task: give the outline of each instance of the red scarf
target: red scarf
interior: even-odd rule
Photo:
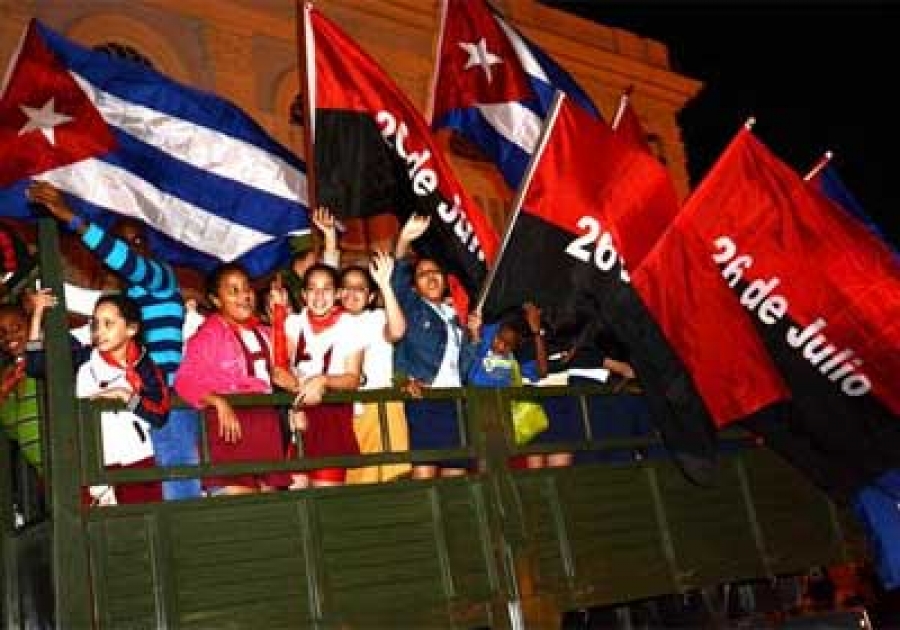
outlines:
[[[126,359],[124,365],[120,363],[112,353],[104,351],[100,351],[100,357],[110,365],[124,370],[126,379],[132,389],[133,393],[138,394],[142,391],[143,382],[136,369],[136,365],[143,355],[143,349],[133,340],[128,342],[126,349]]]
[[[334,325],[338,319],[344,312],[343,308],[339,305],[335,305],[329,312],[324,315],[320,316],[315,315],[307,309],[307,315],[311,330],[315,333],[318,334]]]
[[[240,333],[241,330],[256,330],[260,325],[260,320],[256,316],[252,316],[241,322],[236,322],[222,318],[235,332]]]

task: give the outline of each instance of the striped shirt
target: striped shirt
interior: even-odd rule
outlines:
[[[110,269],[124,281],[126,295],[135,301],[140,308],[142,321],[143,342],[151,358],[164,374],[167,384],[171,385],[182,358],[185,309],[177,278],[172,267],[143,256],[131,249],[126,242],[107,232],[92,222],[82,236],[82,241]]]

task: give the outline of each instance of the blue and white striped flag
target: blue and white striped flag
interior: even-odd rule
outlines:
[[[309,232],[305,164],[271,137],[236,106],[216,96],[181,85],[145,66],[80,47],[33,20],[10,64],[0,97],[0,216],[33,217],[24,193],[31,178],[49,181],[68,194],[76,211],[105,224],[114,213],[139,219],[152,227],[151,246],[155,254],[174,264],[205,270],[222,261],[239,260],[253,276],[265,274],[289,256],[289,237]]]

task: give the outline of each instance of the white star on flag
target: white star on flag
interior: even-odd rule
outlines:
[[[62,124],[72,121],[73,117],[61,113],[55,112],[55,100],[52,96],[41,108],[36,108],[23,105],[19,106],[21,110],[28,118],[28,122],[19,130],[18,135],[22,135],[32,131],[38,130],[43,134],[50,144],[55,146],[55,127]]]
[[[461,42],[458,44],[469,56],[464,69],[467,70],[475,66],[481,66],[484,70],[489,84],[492,80],[491,66],[503,63],[503,59],[499,56],[492,53],[488,50],[486,41],[483,36],[477,43],[467,43]]]

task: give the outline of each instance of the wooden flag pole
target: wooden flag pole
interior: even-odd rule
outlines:
[[[630,99],[630,97],[633,91],[633,85],[630,85],[625,89],[620,97],[619,105],[610,126],[615,131],[618,127],[620,123]]]
[[[309,12],[312,10],[312,4],[303,0],[297,0],[297,34],[298,66],[300,73],[300,89],[303,106],[304,150],[306,165],[307,197],[307,206],[311,214],[318,205],[318,195],[316,179],[314,140],[315,130],[315,56],[314,52],[315,42],[312,32]],[[317,240],[316,230],[311,230],[314,246]],[[312,72],[308,65],[313,63]]]
[[[818,161],[803,178],[804,181],[810,181],[820,173],[830,162],[833,157],[833,151],[826,151]]]
[[[537,141],[535,149],[531,156],[524,175],[516,192],[512,208],[512,212],[505,231],[495,260],[482,287],[474,310],[479,313],[481,312],[511,237],[512,232],[521,210],[525,196],[547,143],[565,97],[563,91],[557,90],[546,115],[540,136]]]

